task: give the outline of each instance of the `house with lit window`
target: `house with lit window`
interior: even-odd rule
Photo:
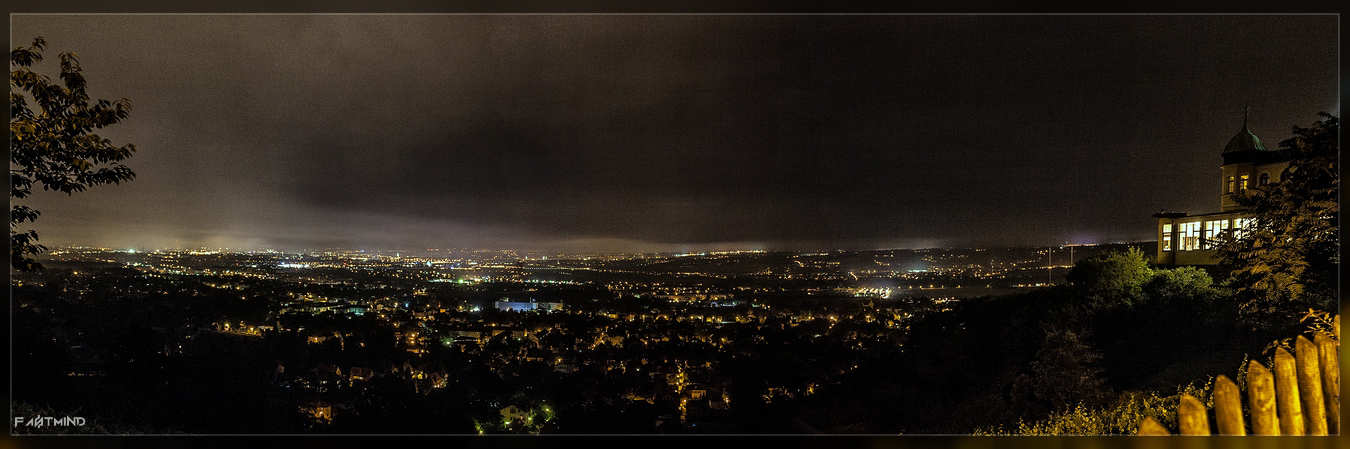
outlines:
[[[326,402],[316,398],[312,398],[300,406],[300,412],[305,415],[324,422],[331,422],[333,417],[332,412],[332,406]]]
[[[1154,214],[1158,221],[1157,230],[1158,245],[1156,264],[1169,266],[1192,265],[1214,265],[1220,261],[1215,257],[1218,235],[1229,230],[1239,230],[1245,227],[1250,219],[1243,208],[1234,201],[1233,196],[1256,186],[1279,182],[1285,174],[1291,159],[1285,152],[1267,150],[1257,136],[1248,129],[1246,113],[1241,131],[1228,142],[1222,154],[1220,186],[1220,212],[1192,215],[1182,212]]]

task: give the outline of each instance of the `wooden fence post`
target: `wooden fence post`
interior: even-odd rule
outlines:
[[[1242,409],[1239,390],[1235,383],[1225,376],[1220,374],[1215,382],[1214,395],[1214,406],[1217,429],[1219,435],[1246,435],[1242,414]]]
[[[1249,361],[1247,373],[1247,385],[1252,434],[1257,435],[1280,435],[1279,422],[1276,412],[1276,403],[1274,381],[1272,374],[1268,369],[1256,360]]]
[[[1327,427],[1325,405],[1322,392],[1321,371],[1319,367],[1319,354],[1316,346],[1304,336],[1300,335],[1296,339],[1295,345],[1298,383],[1299,393],[1306,425],[1306,434],[1322,436],[1327,435]]]
[[[1293,356],[1282,347],[1277,347],[1274,359],[1276,396],[1281,435],[1302,436],[1305,432],[1305,428],[1299,395],[1298,382],[1296,376],[1296,362]]]
[[[1327,429],[1329,434],[1339,434],[1339,386],[1338,342],[1334,340],[1326,332],[1318,332],[1314,337],[1314,342],[1318,348],[1325,406],[1327,413]]]
[[[1171,434],[1167,430],[1152,417],[1150,416],[1141,421],[1137,434],[1143,436],[1165,436]]]
[[[1204,404],[1194,397],[1188,394],[1182,394],[1180,398],[1180,402],[1178,414],[1178,420],[1181,435],[1210,435],[1210,431],[1207,414],[1207,410]]]

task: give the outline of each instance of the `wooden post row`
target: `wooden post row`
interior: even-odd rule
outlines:
[[[1249,362],[1247,372],[1247,391],[1252,435],[1338,435],[1340,430],[1339,411],[1339,314],[1333,318],[1332,334],[1317,332],[1312,342],[1302,336],[1296,337],[1295,356],[1283,348],[1277,348],[1274,359],[1274,373],[1255,360]],[[1216,426],[1220,435],[1245,435],[1239,389],[1229,378],[1221,374],[1216,380],[1214,393]],[[1182,435],[1210,435],[1206,406],[1193,396],[1182,394],[1178,412],[1179,430]],[[1155,418],[1147,417],[1138,426],[1137,435],[1171,435]]]

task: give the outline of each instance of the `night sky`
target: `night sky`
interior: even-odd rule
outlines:
[[[44,243],[138,248],[322,249],[506,248],[569,252],[747,249],[872,249],[958,245],[1096,243],[1152,240],[1158,211],[1218,212],[1220,152],[1242,125],[1244,103],[1251,105],[1250,128],[1272,149],[1323,110],[1339,116],[1337,15],[17,15],[11,17],[11,49],[42,35],[50,46],[39,69],[54,76],[58,51],[78,53],[94,98],[131,99],[131,118],[99,133],[117,144],[132,142],[140,149],[127,163],[139,176],[130,184],[97,187],[73,196],[41,191],[25,202],[44,213],[33,225]]]

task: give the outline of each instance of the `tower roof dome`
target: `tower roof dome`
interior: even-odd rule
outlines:
[[[1231,153],[1245,151],[1264,151],[1266,150],[1257,136],[1248,129],[1247,122],[1247,114],[1244,109],[1244,121],[1242,130],[1229,141],[1223,153]]]

